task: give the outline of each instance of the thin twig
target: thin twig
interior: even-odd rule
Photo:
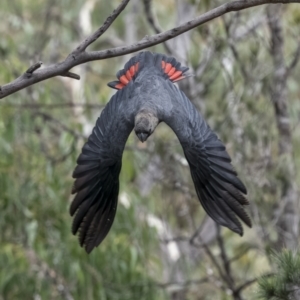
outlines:
[[[26,73],[29,74],[31,74],[35,71],[40,68],[43,63],[40,61],[36,63],[27,69]]]
[[[233,293],[236,294],[234,293],[239,293],[244,289],[256,282],[260,278],[256,278],[249,280],[240,285]],[[269,273],[265,275],[260,276],[263,277],[270,277],[275,275],[273,273]]]
[[[221,236],[220,226],[216,224],[217,230],[217,241],[220,249],[222,262],[223,264],[223,268],[225,272],[226,278],[225,282],[226,282],[228,287],[232,290],[233,294],[232,295],[234,300],[241,300],[243,299],[240,293],[242,291],[240,290],[235,288],[236,284],[236,283],[232,274],[232,272],[230,262],[228,258],[227,253],[225,249],[224,241],[222,235]]]
[[[151,5],[152,5],[152,0],[145,0],[143,2],[144,4],[144,8],[147,20],[149,24],[152,28],[156,34],[160,34],[162,31],[160,27],[157,23],[154,17]],[[165,49],[168,54],[172,54],[172,50],[167,43],[168,42],[164,42],[163,45]]]
[[[191,245],[195,247],[203,247],[206,253],[209,257],[213,264],[216,268],[219,274],[220,278],[225,282],[227,282],[227,280],[225,274],[223,272],[221,267],[217,261],[215,257],[207,245],[207,244],[201,241],[201,237],[200,240],[200,245],[196,243],[191,241]]]
[[[289,66],[287,68],[286,73],[287,77],[289,76],[293,69],[297,66],[300,56],[300,42],[299,40],[297,48],[294,54],[293,59]]]
[[[69,71],[68,72],[62,73],[61,76],[66,77],[72,78],[73,79],[80,80],[80,76],[77,74],[73,73]]]
[[[226,21],[224,17],[223,20],[223,21],[227,38],[229,46],[234,57],[240,68],[240,70],[243,76],[244,81],[247,82],[249,78],[248,72],[246,70],[245,66],[242,62],[240,58],[239,52],[235,46],[235,41],[232,39],[230,31],[231,23]]]
[[[123,0],[120,5],[116,8],[106,20],[100,28],[98,29],[91,35],[87,38],[77,47],[75,51],[72,52],[72,54],[79,52],[84,52],[88,46],[98,39],[101,35],[102,36],[115,20],[119,15],[125,8],[129,2],[131,0]]]
[[[220,250],[223,266],[227,276],[227,282],[230,288],[232,289],[234,282],[232,275],[230,263],[228,259],[224,244],[224,241],[221,235],[220,230],[220,226],[216,224],[217,230],[217,240]]]

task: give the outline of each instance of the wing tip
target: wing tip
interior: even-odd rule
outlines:
[[[84,245],[84,248],[87,254],[90,254],[95,247],[96,249],[97,245],[91,244],[89,245]]]
[[[236,233],[242,237],[244,234],[244,230],[242,225],[240,224],[235,224],[240,226],[234,227],[226,225],[225,226],[232,231]],[[246,212],[244,211],[245,213],[245,217],[247,217],[242,219],[240,216],[239,219],[243,221],[244,224],[250,228],[252,228],[252,226],[253,226],[250,218]]]
[[[239,226],[234,227],[230,226],[226,226],[227,228],[236,233],[242,237],[244,235],[244,231],[242,226],[240,223]]]
[[[71,191],[71,195],[75,194],[76,192],[77,194],[77,188],[76,190],[75,181],[74,184],[72,186]]]

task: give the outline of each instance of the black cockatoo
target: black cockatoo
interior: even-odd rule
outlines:
[[[97,120],[96,124],[77,161],[77,166],[73,173],[75,181],[72,191],[76,195],[70,207],[70,215],[75,215],[72,228],[73,235],[79,231],[80,244],[89,253],[103,241],[111,227],[116,213],[119,189],[119,174],[121,170],[123,150],[128,137],[133,129],[141,142],[146,141],[160,122],[165,122],[174,131],[180,142],[189,165],[192,177],[198,197],[207,214],[217,223],[228,228],[242,236],[243,230],[237,216],[251,228],[251,222],[243,207],[249,203],[245,196],[247,192],[245,187],[238,177],[231,164],[231,160],[223,144],[219,139],[183,92],[175,86],[174,82],[185,78],[188,68],[183,66],[174,58],[159,54],[148,52],[143,52],[132,58],[126,63],[124,69],[117,73],[118,81],[110,82],[109,86],[118,90],[112,97]]]

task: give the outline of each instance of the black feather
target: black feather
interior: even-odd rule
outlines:
[[[244,209],[243,205],[247,205],[248,201],[244,195],[247,194],[246,188],[231,165],[231,159],[227,152],[224,145],[206,123],[193,105],[181,91],[176,90],[170,86],[174,92],[174,98],[178,98],[177,105],[180,109],[181,114],[171,117],[167,123],[175,132],[181,142],[185,155],[190,167],[192,177],[198,197],[203,207],[209,216],[219,224],[227,227],[233,231],[241,235],[243,234],[243,229],[237,217],[238,217],[247,225],[251,228],[251,221]]]
[[[133,127],[133,123],[124,118],[122,114],[126,114],[126,110],[121,109],[126,102],[126,90],[120,90],[110,101],[98,119],[90,137],[85,145],[83,146],[82,151],[77,160],[77,165],[73,173],[73,177],[76,178],[72,191],[73,193],[77,193],[70,207],[70,213],[74,218],[72,228],[73,235],[79,232],[79,239],[80,245],[85,247],[85,250],[89,253],[92,249],[100,244],[107,234],[112,225],[116,211],[119,188],[119,175],[121,168],[121,160],[125,142]]]

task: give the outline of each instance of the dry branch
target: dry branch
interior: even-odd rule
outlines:
[[[99,38],[109,27],[120,13],[123,11],[130,0],[123,0],[117,9],[111,14],[100,28],[87,38],[74,50],[68,56],[64,61],[35,71],[28,78],[28,73],[25,73],[13,81],[0,87],[0,99],[12,94],[36,83],[57,76],[67,76],[73,78],[78,79],[78,75],[69,72],[70,69],[78,65],[91,61],[120,56],[131,53],[156,45],[173,38],[196,27],[232,11],[240,11],[248,8],[265,4],[272,4],[281,3],[285,4],[290,3],[300,3],[300,0],[242,0],[230,2],[226,3],[203,14],[196,18],[170,30],[157,34],[151,36],[147,36],[138,42],[128,46],[118,47],[100,51],[85,51],[87,47]]]

